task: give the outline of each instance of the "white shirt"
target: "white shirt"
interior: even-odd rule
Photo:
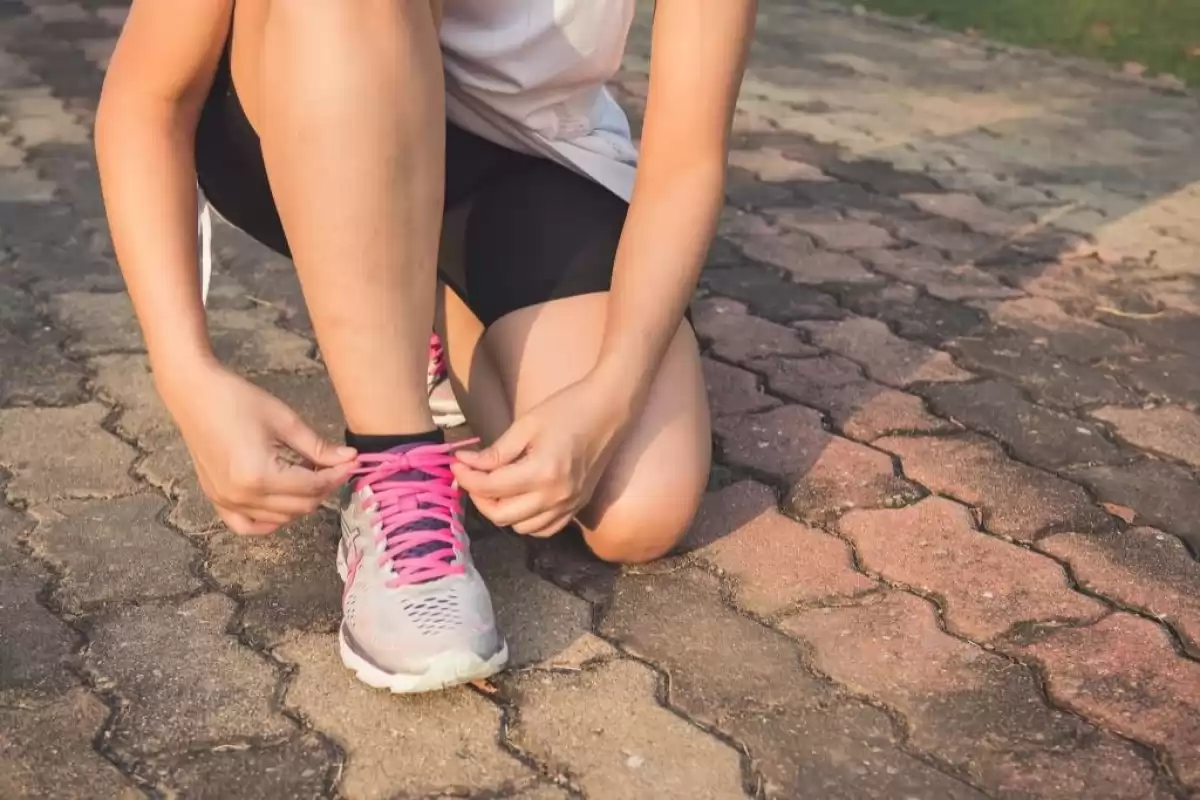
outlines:
[[[627,117],[605,86],[620,68],[637,0],[445,0],[441,36],[447,87],[447,117],[457,125],[504,146],[557,160],[589,177],[628,201],[632,193],[637,157]]]

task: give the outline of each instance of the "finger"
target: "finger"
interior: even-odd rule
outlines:
[[[547,538],[560,532],[573,519],[573,513],[560,510],[552,510],[513,526],[513,530],[519,534],[539,538]]]
[[[550,471],[533,458],[527,458],[490,472],[477,470],[464,465],[456,465],[452,467],[459,486],[473,496],[477,495],[497,499],[503,499],[529,493],[544,488],[547,481],[545,477]]]
[[[345,483],[351,476],[355,465],[351,463],[315,470],[303,466],[290,464],[281,464],[277,471],[271,473],[263,480],[263,495],[284,495],[323,499]]]
[[[289,447],[313,464],[325,467],[332,467],[345,464],[355,458],[357,453],[353,448],[334,445],[318,435],[294,412],[287,410],[277,424],[275,432],[281,442]]]
[[[268,513],[284,515],[289,522],[314,512],[321,507],[322,498],[307,496],[275,495],[269,495],[262,498],[256,505],[256,509],[249,509],[252,516],[259,510]]]
[[[531,537],[538,538],[549,538],[559,534],[575,521],[575,513],[568,513],[557,519],[552,522],[540,531],[530,534]]]
[[[240,512],[217,505],[215,507],[218,515],[230,530],[240,535],[266,535],[274,532],[280,526],[253,520],[248,516]]]
[[[458,459],[472,469],[489,472],[511,463],[524,454],[528,446],[530,438],[525,425],[518,420],[490,446],[480,451],[462,450],[455,453]]]
[[[479,507],[481,512],[496,525],[502,527],[515,526],[555,509],[550,506],[541,495],[530,493],[485,504]]]

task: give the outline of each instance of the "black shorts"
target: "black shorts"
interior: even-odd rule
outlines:
[[[445,207],[447,215],[465,208],[462,275],[438,274],[486,326],[513,311],[555,299],[606,291],[610,289],[614,259],[628,204],[606,188],[557,163],[507,149],[448,123],[446,133]],[[290,252],[268,183],[259,140],[233,89],[227,47],[198,126],[195,157],[199,185],[211,205],[224,219],[274,250],[290,258]]]

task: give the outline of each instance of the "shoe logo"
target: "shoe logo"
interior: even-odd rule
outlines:
[[[348,597],[357,573],[363,559],[363,553],[356,541],[352,540],[348,545],[348,550],[346,559],[347,571],[346,579],[342,598],[343,606],[346,602]]]

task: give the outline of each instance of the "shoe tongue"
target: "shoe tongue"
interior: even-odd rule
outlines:
[[[398,555],[400,559],[426,556],[442,551],[447,551],[447,556],[454,550],[449,544],[442,542],[427,542],[405,550]],[[432,476],[420,469],[400,470],[387,478],[388,480],[417,482],[430,480]],[[443,527],[444,523],[436,519],[418,519],[401,530],[396,531],[391,535],[396,535],[408,531],[431,530]],[[415,497],[407,499],[405,505],[414,509],[430,506],[418,502]],[[395,448],[387,452],[402,453],[414,449],[412,445],[408,445]]]

